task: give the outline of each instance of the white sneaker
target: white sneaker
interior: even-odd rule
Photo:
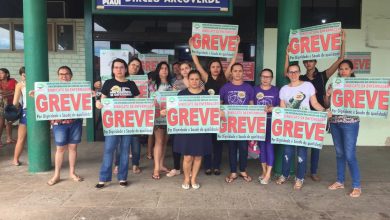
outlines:
[[[168,177],[173,177],[181,174],[180,170],[173,169],[168,173],[165,175]]]

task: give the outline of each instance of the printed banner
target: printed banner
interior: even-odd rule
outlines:
[[[179,91],[164,91],[160,92],[155,92],[150,94],[152,95],[149,97],[154,99],[155,107],[156,111],[155,112],[155,125],[165,125],[167,124],[166,119],[166,117],[162,117],[160,114],[160,111],[164,109],[166,109],[166,98],[169,96],[177,96],[177,95]]]
[[[279,144],[301,146],[322,149],[323,142],[325,135],[326,131],[327,119],[327,113],[315,111],[294,109],[284,108],[274,108],[272,112],[272,122],[271,143],[275,144]]]
[[[155,71],[157,64],[163,61],[168,62],[168,55],[156,54],[139,54],[138,57],[141,60],[143,69],[146,74],[149,72],[154,71]]]
[[[219,57],[232,58],[236,50],[237,39],[238,29],[238,25],[218,24],[204,23],[200,23],[192,22],[192,31],[193,47],[191,52],[196,54],[199,56],[215,57]]]
[[[240,64],[242,64],[244,69],[243,76],[243,80],[246,81],[254,81],[255,76],[255,62],[243,62]],[[225,61],[221,61],[223,68],[224,72],[225,72],[229,64],[229,62]]]
[[[204,11],[209,12],[216,12],[220,11],[223,12],[227,12],[229,9],[230,0],[201,0],[203,1],[185,0],[172,1],[154,0],[144,1],[138,0],[95,0],[96,9],[101,10],[113,9],[116,10],[167,10],[178,11],[176,10],[185,11],[195,11],[200,12]]]
[[[112,135],[127,135],[146,134],[151,135],[153,132],[154,124],[155,110],[154,106],[153,99],[134,98],[106,98],[101,100],[103,105],[102,112],[102,117],[103,131],[105,136]]]
[[[309,60],[339,57],[341,48],[341,22],[330,23],[293,30],[290,30],[289,43],[289,60],[292,61]]]
[[[86,81],[73,81],[69,82],[35,82],[35,93],[34,91],[35,103],[36,119],[37,121],[46,120],[72,119],[87,118],[92,118],[92,98],[91,83]]]
[[[128,78],[129,80],[134,81],[134,82],[138,88],[138,89],[140,93],[140,98],[148,98],[148,76],[146,75],[130,75]]]
[[[122,59],[127,62],[128,62],[129,58],[129,51],[125,50],[114,50],[116,49],[110,50],[106,50],[102,49],[101,51],[100,49],[100,73],[102,84],[107,80],[112,78],[111,74],[112,74],[111,68],[112,66],[112,62],[113,60],[118,58]]]
[[[191,95],[189,96],[171,96],[167,98],[167,126],[168,134],[180,134],[203,133],[218,133],[220,125],[220,97],[216,95]]]
[[[390,78],[360,78],[350,77],[346,78],[336,77],[333,81],[332,85],[333,91],[331,98],[331,109],[333,114],[338,115],[351,115],[378,118],[387,118],[388,114],[389,104],[390,82]]]
[[[224,113],[224,117],[221,117],[220,129],[216,139],[221,140],[258,140],[265,141],[266,125],[266,121],[267,115],[263,108],[266,106],[254,105],[222,105],[221,109]]]
[[[345,59],[351,60],[353,64],[355,74],[370,74],[371,67],[370,69],[371,63],[371,52],[346,52],[345,55]]]

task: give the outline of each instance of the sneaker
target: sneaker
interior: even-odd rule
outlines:
[[[101,189],[105,187],[105,183],[104,182],[100,182],[94,186],[96,187],[94,188]]]
[[[165,175],[168,177],[173,177],[181,174],[180,170],[173,169]]]
[[[127,187],[128,185],[128,181],[120,181],[119,184],[121,187]]]

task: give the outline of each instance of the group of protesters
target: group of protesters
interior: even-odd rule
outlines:
[[[352,62],[344,59],[345,35],[342,31],[342,46],[340,56],[327,70],[321,72],[316,68],[317,60],[304,60],[303,64],[307,73],[301,74],[300,64],[288,62],[288,49],[286,53],[285,76],[291,81],[280,89],[271,84],[275,73],[270,69],[264,69],[259,73],[260,85],[253,86],[243,81],[244,68],[242,64],[236,62],[237,53],[240,40],[238,36],[235,54],[224,72],[220,59],[211,59],[206,68],[202,66],[196,54],[192,53],[193,66],[189,61],[178,62],[173,65],[174,75],[170,71],[170,65],[166,62],[160,62],[154,72],[150,74],[149,93],[156,92],[177,90],[179,96],[204,95],[219,95],[222,105],[264,105],[267,116],[266,141],[259,141],[260,151],[260,161],[262,172],[258,179],[261,184],[268,184],[271,180],[272,169],[275,160],[274,147],[271,141],[271,111],[275,107],[321,111],[328,112],[329,121],[337,159],[337,180],[327,188],[334,190],[344,188],[346,163],[348,164],[352,178],[352,186],[351,197],[357,197],[361,195],[360,177],[356,154],[356,145],[359,127],[359,118],[355,116],[333,115],[329,109],[329,101],[332,94],[332,87],[326,88],[327,81],[338,70],[339,77],[354,77]],[[201,187],[196,179],[203,161],[205,175],[221,175],[222,152],[224,144],[228,145],[230,172],[225,178],[226,183],[232,183],[240,176],[245,182],[251,182],[253,178],[247,173],[248,141],[219,141],[216,134],[174,134],[172,147],[173,169],[168,168],[164,160],[169,137],[166,125],[155,125],[153,134],[148,137],[147,158],[155,161],[151,177],[155,180],[159,180],[164,172],[170,178],[184,173],[182,189],[197,189]],[[132,173],[140,174],[140,137],[136,135],[106,135],[102,160],[97,188],[105,188],[115,174],[121,187],[128,187],[129,155],[132,160]],[[60,172],[65,150],[69,149],[70,178],[78,182],[84,179],[75,172],[77,153],[77,144],[81,143],[82,120],[78,119],[51,120],[56,147],[54,176],[46,183],[50,186],[60,182]],[[137,98],[141,94],[135,83],[126,78],[130,75],[144,74],[141,61],[134,56],[127,62],[121,59],[112,60],[112,78],[102,83],[98,80],[93,86],[101,91],[101,96],[95,102],[97,110],[103,108],[102,100],[106,98]],[[18,84],[10,82],[8,69],[0,69],[1,92],[2,99],[0,105],[1,109],[7,104],[12,104],[22,109],[15,152],[14,165],[20,165],[19,159],[26,137],[26,104],[25,71],[22,67],[20,71],[21,80]],[[310,177],[315,181],[321,180],[317,172],[321,150],[299,146],[284,145],[282,156],[282,174],[276,180],[277,185],[285,183],[289,179],[291,163],[297,151],[297,166],[294,189],[302,189],[306,173],[307,151],[311,149],[311,161]],[[71,81],[73,74],[69,67],[61,66],[57,73],[60,81]],[[0,114],[0,132],[5,125],[7,133],[7,143],[12,143],[10,122],[4,122],[3,114]],[[161,115],[166,115],[166,109],[161,109]],[[180,163],[182,155],[184,157],[182,167]],[[189,44],[191,48],[193,40],[189,39]]]

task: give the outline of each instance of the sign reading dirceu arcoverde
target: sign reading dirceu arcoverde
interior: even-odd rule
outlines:
[[[216,11],[227,12],[229,9],[229,0],[96,0],[96,9],[101,10],[107,9],[124,10],[170,10],[193,11]]]

